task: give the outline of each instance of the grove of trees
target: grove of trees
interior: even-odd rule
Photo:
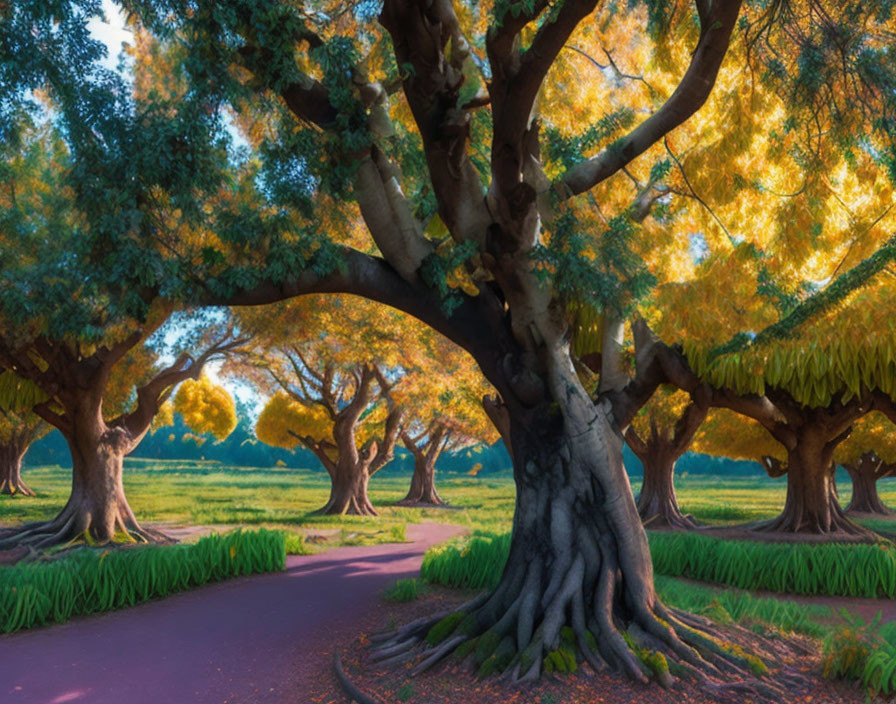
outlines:
[[[55,520],[2,538],[45,545],[85,533],[104,542],[123,532],[147,538],[125,500],[120,467],[173,391],[215,357],[234,356],[231,368],[270,395],[257,435],[273,444],[311,448],[333,480],[326,512],[372,514],[366,483],[402,441],[422,459],[406,501],[438,503],[429,462],[449,442],[503,439],[513,460],[516,502],[509,558],[497,588],[464,607],[450,636],[434,646],[423,641],[436,619],[405,627],[388,646],[394,654],[424,645],[419,671],[485,634],[507,653],[515,678],[535,678],[567,632],[584,661],[647,680],[637,648],[657,649],[712,692],[732,678],[751,679],[745,658],[712,646],[713,627],[658,600],[642,517],[685,528],[672,488],[672,467],[712,408],[733,410],[755,421],[782,449],[766,466],[789,479],[784,512],[762,530],[865,535],[840,509],[831,482],[834,454],[861,417],[874,410],[896,419],[890,266],[896,255],[891,213],[896,177],[896,74],[891,3],[711,0],[453,3],[449,0],[335,2],[120,0],[135,36],[123,74],[101,66],[105,51],[86,26],[99,7],[93,0],[24,1],[0,4],[0,135],[3,163],[0,173],[0,368],[21,381],[4,405],[17,413],[31,412],[64,433],[74,459],[72,499]],[[197,317],[173,361],[158,357],[152,335],[184,310]],[[641,502],[636,504],[622,460],[623,435],[646,462]],[[197,423],[233,427],[202,405],[207,384],[184,389],[182,403],[198,403]],[[438,369],[451,388],[432,385]],[[221,336],[221,315],[235,321]]]

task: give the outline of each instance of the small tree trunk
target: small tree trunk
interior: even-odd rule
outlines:
[[[784,510],[776,519],[758,526],[759,531],[824,534],[841,532],[853,535],[874,536],[871,532],[859,526],[847,518],[837,500],[832,461],[832,456],[835,443],[827,436],[823,427],[810,424],[798,430],[795,448],[788,450],[787,469],[787,492]]]
[[[877,484],[881,462],[873,453],[864,453],[857,462],[844,465],[852,481],[852,496],[846,511],[850,513],[864,513],[886,515],[892,513],[883,503],[878,494]]]
[[[14,439],[8,443],[0,444],[0,494],[34,496],[34,492],[25,484],[21,477],[22,461],[28,448],[25,443],[18,442]]]
[[[637,505],[639,514],[645,526],[652,528],[665,528],[688,529],[696,527],[697,523],[692,516],[682,514],[678,505],[673,482],[675,460],[669,455],[661,453],[652,453],[642,460],[644,475],[642,486]]]
[[[409,491],[405,498],[397,503],[400,505],[409,506],[424,505],[441,506],[446,504],[438,494],[435,487],[435,463],[432,457],[421,453],[415,453],[414,470]]]
[[[330,497],[326,505],[314,513],[322,515],[351,515],[374,516],[378,515],[369,499],[368,488],[370,475],[367,466],[363,461],[353,462],[340,461],[332,477]]]

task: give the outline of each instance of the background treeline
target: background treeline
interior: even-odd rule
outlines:
[[[246,412],[240,412],[238,425],[232,434],[220,442],[209,434],[197,435],[188,428],[179,414],[175,414],[174,425],[160,429],[145,438],[131,456],[135,458],[170,460],[209,460],[237,466],[268,467],[275,466],[279,461],[292,468],[317,468],[320,464],[311,451],[300,448],[291,451],[264,444],[256,439],[252,420]],[[439,472],[464,474],[481,464],[477,477],[511,472],[511,462],[502,441],[490,446],[479,446],[444,455],[439,461]],[[730,459],[689,452],[676,463],[676,471],[696,475],[740,476],[765,476],[762,468],[755,462]],[[61,434],[55,430],[42,439],[34,443],[25,458],[25,466],[59,465],[66,467],[71,465],[70,452]],[[381,471],[392,473],[411,473],[413,469],[413,457],[402,448],[397,448],[394,459]],[[623,455],[626,468],[633,477],[640,478],[643,474],[642,463],[626,445]]]

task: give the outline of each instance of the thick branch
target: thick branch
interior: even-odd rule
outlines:
[[[252,289],[223,294],[206,293],[196,302],[201,305],[234,306],[250,306],[263,305],[311,293],[344,293],[357,295],[395,308],[415,317],[444,335],[469,352],[479,361],[484,373],[491,378],[496,378],[497,371],[489,365],[494,356],[493,337],[481,334],[484,329],[498,334],[504,327],[502,322],[503,312],[500,302],[494,296],[481,294],[475,298],[456,291],[459,303],[448,316],[445,312],[438,292],[410,283],[401,277],[390,264],[382,259],[345,247],[340,251],[340,267],[322,276],[309,267],[280,283],[264,282]]]
[[[379,21],[392,37],[396,62],[400,66],[409,65],[414,68],[403,76],[403,89],[422,140],[430,178],[437,201],[439,215],[453,237],[459,241],[474,238],[481,240],[491,219],[483,200],[482,178],[467,154],[471,119],[468,107],[461,102],[460,91],[467,78],[465,72],[470,66],[470,47],[462,32],[450,0],[415,1],[401,0],[385,0]]]
[[[510,420],[509,412],[499,395],[487,395],[483,397],[482,402],[483,409],[499,433],[511,458],[513,458],[513,449],[511,437]]]
[[[202,370],[208,362],[235,350],[247,342],[247,338],[233,338],[230,330],[210,346],[198,357],[194,359],[184,353],[172,365],[160,372],[148,382],[136,390],[137,404],[134,410],[117,418],[109,423],[110,427],[122,427],[127,431],[130,438],[131,450],[138,444],[148,430],[154,418],[177,384],[188,379],[198,379]]]
[[[535,100],[547,73],[568,38],[582,20],[593,11],[597,0],[565,0],[554,16],[543,22],[529,48],[521,54],[517,50],[518,37],[502,30],[491,33],[488,47],[493,76],[490,88],[494,119],[493,170],[498,187],[503,193],[510,193],[517,183],[522,166],[521,159],[523,155],[517,152],[529,127]]]
[[[390,410],[385,423],[385,427],[382,439],[377,445],[377,450],[369,465],[369,474],[372,475],[388,463],[394,457],[394,449],[401,430],[404,418],[404,412],[402,408],[395,406]]]
[[[693,115],[705,102],[710,95],[726,52],[741,6],[741,0],[728,0],[709,3],[697,1],[701,28],[699,40],[687,70],[674,92],[659,110],[624,137],[614,143],[594,157],[578,164],[567,171],[555,184],[555,190],[561,198],[583,193],[613,175]]]
[[[635,429],[633,425],[628,425],[624,432],[624,437],[626,442],[637,457],[643,462],[645,462],[648,454],[648,448],[646,443],[641,438]]]
[[[698,430],[706,418],[709,408],[707,394],[698,394],[695,398],[686,408],[684,412],[677,422],[673,434],[673,451],[676,457],[680,456],[686,452]]]

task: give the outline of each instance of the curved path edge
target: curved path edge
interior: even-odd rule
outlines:
[[[423,555],[429,547],[469,532],[463,526],[422,523],[407,525],[407,543],[337,548],[311,556],[288,556],[286,571],[219,582],[124,610],[94,615],[39,629],[0,636],[0,701],[12,704],[62,704],[73,701],[94,704],[190,704],[274,704],[305,701],[302,694],[320,685],[320,673],[330,669],[330,650],[341,639],[357,637],[359,621],[377,609],[383,590],[396,580],[417,575]]]

